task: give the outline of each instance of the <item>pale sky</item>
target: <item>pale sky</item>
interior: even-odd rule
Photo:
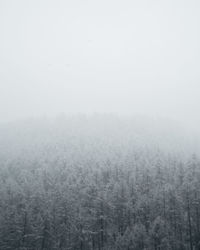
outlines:
[[[120,114],[138,114],[167,117],[183,121],[189,120],[200,125],[200,1],[196,0],[120,0],[20,0],[0,0],[0,121],[6,121],[34,116],[51,115],[62,113],[77,113],[110,112]]]

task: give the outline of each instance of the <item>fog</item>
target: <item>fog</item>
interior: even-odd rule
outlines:
[[[12,0],[4,1],[0,0],[0,118],[1,122],[30,117],[45,116],[52,116],[62,113],[115,113],[125,115],[139,114],[165,117],[198,127],[200,120],[199,110],[200,88],[199,84],[200,80],[200,37],[199,30],[200,18],[199,14],[200,6],[199,1],[192,0],[158,1],[154,0],[148,1],[117,1],[111,0],[91,1],[37,0],[33,1],[21,0],[16,1]]]
[[[44,0],[0,0],[0,246],[2,250],[156,250],[200,250],[200,85],[200,1],[193,0]]]

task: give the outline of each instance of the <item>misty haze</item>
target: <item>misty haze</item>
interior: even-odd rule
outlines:
[[[200,2],[195,0],[173,0],[166,1],[148,0],[100,0],[64,0],[0,0],[0,250],[200,250],[200,70]]]

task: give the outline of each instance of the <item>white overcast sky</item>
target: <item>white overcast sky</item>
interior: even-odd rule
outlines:
[[[0,120],[5,121],[33,116],[52,115],[63,113],[78,113],[109,112],[121,114],[145,114],[155,116],[162,116],[180,120],[189,120],[195,123],[200,122],[200,0],[195,0],[107,0],[0,0]]]

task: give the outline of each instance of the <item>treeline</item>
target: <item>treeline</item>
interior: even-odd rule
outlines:
[[[184,157],[176,153],[172,154],[155,149],[145,148],[138,149],[129,142],[128,144],[107,138],[99,143],[99,137],[95,138],[88,135],[84,138],[78,135],[70,137],[64,135],[62,142],[60,138],[52,144],[40,141],[43,146],[37,149],[32,146],[30,151],[21,150],[19,154],[11,157],[8,152],[1,153],[0,162],[0,249],[5,250],[9,249],[18,250],[65,250],[69,249],[77,250],[200,250],[200,162],[198,156]]]

